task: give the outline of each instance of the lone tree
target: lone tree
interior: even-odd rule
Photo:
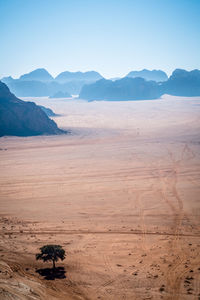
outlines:
[[[43,260],[44,262],[48,261],[52,261],[53,263],[53,269],[55,269],[55,262],[57,262],[60,258],[63,261],[65,258],[65,250],[61,247],[63,246],[57,245],[46,245],[40,248],[41,253],[36,254],[36,259],[39,260]]]

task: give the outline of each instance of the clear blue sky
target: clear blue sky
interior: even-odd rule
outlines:
[[[93,70],[99,71],[105,77],[123,76],[132,70],[138,70],[143,68],[154,69],[163,69],[169,74],[176,68],[184,68],[189,70],[200,67],[200,0],[0,0],[0,77],[11,75],[15,77],[39,67],[44,67],[54,76],[62,71]]]

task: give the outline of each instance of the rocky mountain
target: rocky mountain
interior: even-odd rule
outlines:
[[[119,80],[114,81],[102,79],[94,83],[83,87],[79,96],[80,98],[90,100],[109,100],[113,101],[128,100],[136,100],[155,99],[160,97],[161,93],[159,84],[153,81],[147,81],[142,78],[130,78],[126,77]]]
[[[19,99],[13,94],[10,92],[9,88],[5,84],[0,81],[0,136],[8,135],[21,136],[29,136],[45,134],[61,134],[65,132],[58,128],[56,124],[53,120],[49,119],[45,112],[38,106],[32,102],[25,102]]]
[[[178,96],[192,97],[193,96],[200,96],[200,70],[195,70],[189,71],[191,72],[181,69],[176,69],[172,74],[169,79],[169,80],[163,83],[162,86],[162,93]]]
[[[13,93],[19,97],[36,97],[51,96],[58,92],[60,92],[77,95],[79,94],[82,87],[87,83],[91,83],[103,78],[100,74],[94,71],[86,72],[85,73],[81,72],[64,72],[58,75],[55,79],[44,69],[37,69],[29,73],[23,75],[18,79],[13,79],[11,76],[2,78],[1,81],[7,84],[12,93]]]
[[[99,80],[103,78],[99,73],[94,71],[82,72],[72,72],[66,71],[61,73],[54,79],[57,81],[61,83],[67,82],[70,81],[86,81],[93,82]]]
[[[150,71],[145,69],[141,71],[132,71],[125,77],[121,79],[115,78],[111,80],[105,80],[99,73],[94,71],[86,72],[61,72],[55,79],[44,69],[38,69],[27,74],[21,76],[20,79],[14,79],[11,77],[5,77],[1,80],[7,84],[12,93],[13,93],[19,97],[39,97],[44,96],[57,97],[70,97],[70,95],[76,95],[80,94],[80,97],[93,100],[93,94],[97,100],[104,99],[108,95],[110,101],[113,98],[125,100],[130,99],[136,100],[143,99],[151,99],[154,95],[157,99],[162,94],[169,94],[179,96],[200,96],[199,70],[194,70],[190,72],[176,68],[168,80],[166,73],[160,70],[154,70]],[[128,80],[137,78],[141,78],[144,80],[130,81]]]
[[[169,80],[167,75],[164,71],[158,70],[150,70],[144,69],[140,71],[132,71],[126,75],[126,77],[137,78],[135,77],[140,77],[145,79],[146,80],[152,80],[157,82],[161,82]]]
[[[53,81],[54,79],[47,70],[43,68],[38,68],[40,69],[37,69],[21,76],[20,77],[19,79],[25,81],[39,81],[44,82]]]
[[[19,97],[40,97],[47,96],[49,93],[48,85],[44,82],[36,81],[26,81],[18,79],[9,82],[5,82],[4,78],[3,80],[2,78],[2,82],[6,83],[12,93],[13,93]]]
[[[67,93],[67,88],[71,89],[71,85],[69,84],[60,84],[54,81],[49,82],[33,81],[26,81],[18,79],[8,80],[4,77],[1,81],[5,83],[9,87],[10,91],[19,97],[40,97],[49,96],[54,94],[62,90],[63,93]]]
[[[161,82],[152,81],[148,81],[140,77],[133,78],[129,77],[125,77],[119,80],[114,81],[102,79],[92,84],[85,85],[82,89],[79,97],[83,99],[92,100],[135,100],[156,99],[165,94],[180,96],[191,97],[196,96],[200,96],[200,70],[186,71],[187,70],[176,69],[167,81]]]
[[[45,113],[48,117],[59,116],[52,111],[54,110],[51,110],[51,109],[44,106],[39,105],[39,106]]]
[[[6,77],[4,77],[0,80],[7,85],[8,84],[13,82],[14,81],[16,80],[10,76]]]

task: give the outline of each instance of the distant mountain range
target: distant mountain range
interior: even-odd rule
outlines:
[[[164,71],[158,70],[150,70],[144,69],[140,71],[132,71],[125,76],[128,77],[134,78],[139,77],[143,78],[148,81],[151,80],[158,82],[168,81],[168,77],[167,75]]]
[[[99,80],[103,78],[99,73],[94,71],[82,72],[70,72],[66,71],[61,73],[55,78],[56,81],[61,83],[65,83],[69,81],[87,81],[91,82]]]
[[[19,80],[28,81],[39,81],[46,82],[53,81],[54,79],[46,69],[42,68],[38,69],[37,69],[29,73],[25,74],[21,76],[20,76]]]
[[[44,112],[39,106],[32,102],[25,102],[19,99],[13,94],[10,92],[9,88],[5,84],[0,81],[0,136],[8,135],[21,136],[31,136],[45,134],[61,134],[65,132],[58,128],[55,122],[47,116],[47,112],[50,113],[49,111]]]
[[[189,72],[185,70],[181,69],[176,69],[172,74],[167,82],[163,82],[162,87],[162,93],[178,96],[183,96],[187,97],[200,96],[200,70],[193,70]]]
[[[46,70],[41,68],[33,71],[29,73],[23,75],[18,79],[13,79],[11,76],[2,78],[1,81],[8,85],[11,91],[16,95],[20,97],[27,97],[31,96],[36,97],[47,96],[51,96],[59,92],[63,93],[67,93],[70,97],[72,93],[73,94],[79,94],[81,89],[85,84],[92,83],[98,80],[104,78],[100,74],[94,71],[84,72],[68,72],[68,71],[60,73],[56,78],[53,78],[51,74]]]
[[[110,100],[114,101],[127,100],[138,100],[153,99],[160,98],[161,94],[159,86],[156,82],[152,81],[147,81],[142,78],[130,78],[126,77],[115,81],[102,79],[94,83],[89,85],[85,85],[82,89],[80,94],[80,98],[90,100]]]
[[[79,97],[83,99],[90,100],[136,100],[155,99],[160,98],[163,94],[167,94],[179,96],[200,96],[200,70],[194,70],[190,72],[180,69],[176,69],[172,74],[168,80],[163,82],[149,81],[138,77],[134,78],[126,77],[119,80],[114,81],[102,79],[94,83],[89,85],[85,85],[82,89]]]
[[[61,73],[54,79],[45,69],[38,69],[23,75],[18,79],[13,79],[11,76],[2,78],[2,82],[6,83],[12,92],[18,96],[23,97],[34,96],[36,97],[47,96],[59,98],[60,97],[68,97],[79,94],[81,98],[91,100],[95,99],[98,100],[104,99],[113,100],[113,99],[120,100],[135,100],[159,98],[163,93],[180,96],[200,96],[199,70],[194,70],[190,72],[186,71],[187,70],[176,69],[169,78],[168,78],[166,73],[161,70],[152,70],[152,71],[144,69],[140,71],[133,71],[129,73],[123,78],[114,78],[110,80],[104,79],[99,73],[94,71],[82,72],[70,72],[66,71]]]

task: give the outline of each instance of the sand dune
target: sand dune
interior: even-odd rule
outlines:
[[[62,116],[54,118],[59,127],[70,129],[71,135],[30,137],[28,138],[4,137],[0,139],[0,220],[1,224],[0,255],[0,299],[111,299],[115,300],[130,299],[200,299],[200,207],[199,203],[200,185],[200,98],[179,98],[165,95],[162,99],[153,101],[121,102],[88,102],[77,100],[35,98],[35,103],[49,107]],[[46,280],[35,270],[52,266],[35,260],[35,254],[41,246],[48,243],[59,243],[66,249],[67,259],[57,265],[65,268],[65,279]]]

